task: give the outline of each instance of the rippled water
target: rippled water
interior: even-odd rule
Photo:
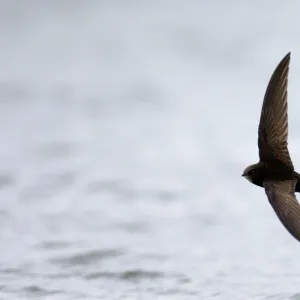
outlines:
[[[290,148],[296,169],[300,169],[300,140],[298,115],[300,91],[299,3],[271,1],[155,1],[143,1],[50,1],[2,2],[0,12],[1,51],[0,60],[0,196],[0,299],[219,299],[300,299],[300,279],[299,244],[285,231],[272,210],[262,189],[251,185],[240,177],[245,166],[257,161],[257,127],[263,93],[270,75],[278,62],[288,51],[292,51],[289,94]]]

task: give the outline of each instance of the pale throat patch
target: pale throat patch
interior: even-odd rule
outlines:
[[[252,183],[252,181],[250,177],[246,175],[247,176],[244,176],[248,181]]]

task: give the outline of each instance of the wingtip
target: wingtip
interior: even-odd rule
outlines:
[[[280,60],[282,61],[289,60],[291,56],[291,51],[290,51]]]
[[[279,72],[281,73],[284,69],[285,68],[289,68],[290,59],[291,55],[291,51],[287,53],[281,60],[277,66],[275,70],[273,75],[275,75],[275,73]]]
[[[291,57],[291,51],[289,51],[282,60],[283,61],[289,60],[287,61],[289,61]]]

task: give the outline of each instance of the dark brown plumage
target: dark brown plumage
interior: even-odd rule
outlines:
[[[296,181],[294,178],[293,180],[279,181],[265,181],[264,183],[265,191],[269,200],[269,201],[278,217],[284,226],[289,232],[293,236],[300,242],[300,209],[299,204],[295,196],[295,189]]]
[[[289,154],[287,143],[288,135],[287,93],[290,52],[279,63],[272,76],[267,87],[263,102],[258,132],[259,163],[250,166],[245,169],[242,176],[246,177],[251,183],[265,188],[265,191],[270,203],[278,217],[287,230],[300,242],[300,206],[295,195],[295,191],[300,192],[300,175],[294,171],[294,167]]]

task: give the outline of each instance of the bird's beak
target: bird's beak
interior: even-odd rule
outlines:
[[[247,175],[245,174],[244,172],[241,176],[243,177]]]

